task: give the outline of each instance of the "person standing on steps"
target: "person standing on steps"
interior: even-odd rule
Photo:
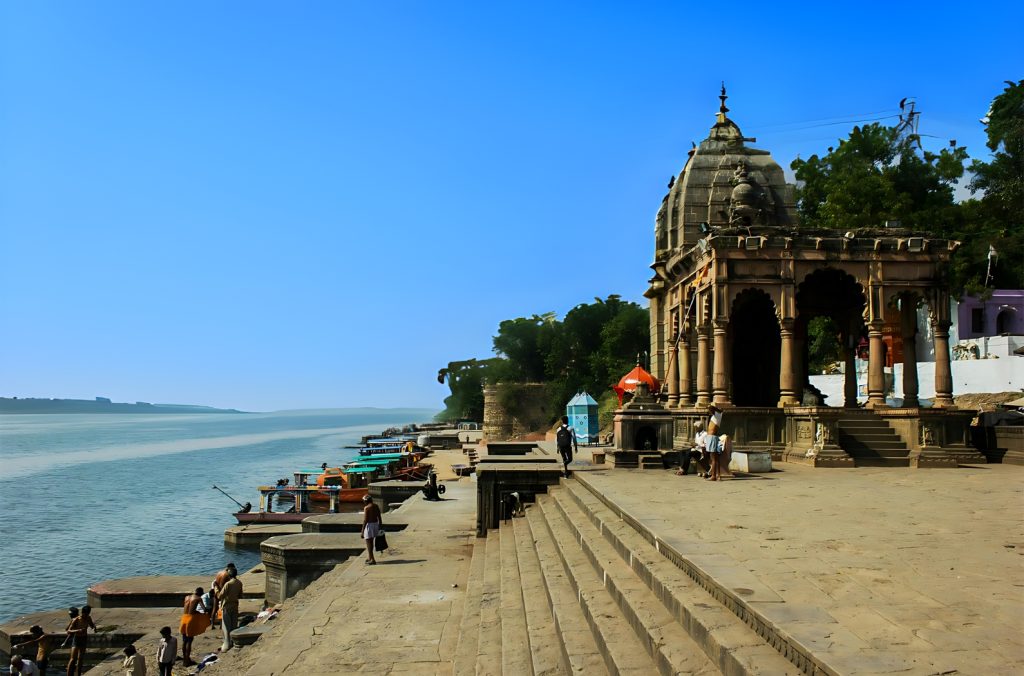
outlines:
[[[86,636],[88,628],[88,624],[81,616],[77,607],[69,607],[69,623],[66,629],[67,638],[65,644],[70,643],[71,649],[66,672],[67,676],[82,676],[85,653]]]
[[[211,627],[216,628],[218,625],[218,614],[220,607],[217,597],[217,593],[229,579],[229,570],[235,570],[237,574],[236,566],[233,562],[229,562],[226,567],[217,573],[211,584],[210,594],[212,603],[209,603]]]
[[[208,611],[203,602],[204,590],[199,586],[194,593],[185,597],[183,605],[183,613],[180,620],[180,632],[182,639],[182,649],[183,665],[187,667],[197,664],[191,659],[191,650],[194,638],[206,631],[210,624]]]
[[[218,591],[217,596],[222,608],[222,619],[221,623],[223,631],[224,639],[222,646],[222,651],[227,652],[234,646],[231,637],[231,632],[237,628],[239,601],[243,591],[243,586],[237,575],[237,571],[233,568],[226,569],[228,579]]]
[[[576,436],[573,428],[569,426],[569,421],[568,416],[563,415],[561,419],[561,423],[556,432],[556,447],[564,463],[564,475],[567,479],[570,475],[568,465],[572,462],[574,451],[578,453],[578,446]]]
[[[35,664],[38,669],[40,676],[46,676],[46,672],[48,667],[48,657],[50,650],[50,639],[39,625],[34,625],[30,627],[31,639],[23,642],[12,647],[12,652],[33,645],[36,647],[36,655]]]
[[[705,477],[713,481],[720,480],[721,447],[719,434],[723,415],[722,410],[713,404],[708,407],[709,420],[705,440],[706,448],[711,460],[711,465],[710,476]]]
[[[366,545],[367,555],[366,563],[369,565],[375,565],[374,545],[376,537],[380,534],[382,526],[382,520],[380,508],[373,501],[370,495],[368,494],[363,497],[364,506],[362,535]]]
[[[159,676],[172,676],[172,668],[177,655],[177,639],[175,639],[169,626],[165,626],[160,631],[161,638],[157,650],[157,663],[159,672]]]

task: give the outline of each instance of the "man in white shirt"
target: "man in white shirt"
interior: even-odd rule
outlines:
[[[22,676],[39,676],[39,671],[36,665],[30,660],[24,659],[20,656],[16,656],[11,659],[11,674],[19,674]]]
[[[698,471],[697,475],[703,477],[709,470],[709,465],[706,452],[706,433],[703,428],[703,423],[698,421],[694,426],[695,434],[692,448],[687,450],[685,449],[680,451],[680,470],[677,471],[677,475],[684,476],[688,474],[689,467],[691,460],[695,459],[703,471]]]

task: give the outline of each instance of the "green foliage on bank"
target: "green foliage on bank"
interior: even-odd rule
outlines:
[[[649,311],[638,304],[622,300],[617,294],[603,300],[595,297],[595,302],[577,305],[560,320],[552,313],[501,321],[492,342],[496,358],[452,362],[438,373],[440,383],[447,381],[452,394],[445,401],[445,410],[438,416],[439,420],[483,420],[483,383],[546,383],[551,411],[563,412],[565,405],[578,391],[587,391],[600,402],[604,393],[635,365],[638,354],[648,351],[650,343]]]

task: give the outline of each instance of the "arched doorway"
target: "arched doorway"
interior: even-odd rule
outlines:
[[[729,325],[729,337],[731,341],[732,369],[732,403],[737,406],[766,407],[775,407],[779,398],[779,379],[781,339],[775,305],[767,293],[757,289],[747,289],[738,294],[732,306]]]
[[[995,330],[996,335],[1002,335],[1012,333],[1011,328],[1013,324],[1013,317],[1009,308],[1004,308],[997,314]]]
[[[803,334],[804,347],[801,368],[804,380],[796,385],[800,391],[806,383],[806,377],[819,372],[824,362],[842,361],[845,366],[844,406],[856,406],[856,374],[854,370],[854,358],[857,345],[867,336],[863,316],[866,300],[863,288],[852,275],[835,268],[823,268],[810,273],[798,286],[796,296],[797,324]],[[828,405],[839,405],[841,402],[831,401]]]

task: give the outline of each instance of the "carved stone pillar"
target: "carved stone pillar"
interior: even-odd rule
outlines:
[[[879,319],[868,323],[869,350],[868,383],[868,395],[867,408],[885,407],[885,385],[883,356],[884,352],[883,329],[883,321]]]
[[[795,328],[793,334],[793,359],[792,368],[794,375],[795,395],[798,401],[802,401],[803,391],[809,382],[807,367],[807,356],[806,333]]]
[[[901,328],[903,344],[903,407],[914,408],[919,407],[919,387],[917,366],[916,345],[917,326],[915,305],[905,297],[901,301]]]
[[[679,370],[680,378],[679,407],[690,407],[693,403],[693,385],[690,340],[688,332],[685,332],[680,343],[679,352]]]
[[[729,360],[729,350],[727,338],[727,321],[715,320],[713,324],[714,347],[713,366],[713,404],[729,404],[727,372],[727,364]]]
[[[782,319],[780,323],[780,363],[779,384],[780,396],[778,402],[778,407],[797,405],[801,402],[796,393],[796,383],[798,375],[796,371],[796,345],[794,339],[794,319]]]
[[[710,339],[708,332],[708,325],[697,327],[698,354],[697,359],[697,392],[696,407],[705,407],[711,402],[711,362]]]
[[[952,323],[948,320],[942,320],[932,323],[934,340],[935,362],[935,396],[934,407],[953,407],[953,388],[950,359],[949,338],[949,329]]]
[[[855,358],[856,356],[856,345],[851,346],[850,344],[854,339],[847,337],[843,348],[844,352],[844,407],[849,408],[858,408],[857,389],[857,378]]]
[[[668,387],[668,394],[667,403],[670,408],[674,408],[678,406],[679,398],[679,352],[678,341],[673,338],[669,345],[668,360],[668,369],[666,378]]]

